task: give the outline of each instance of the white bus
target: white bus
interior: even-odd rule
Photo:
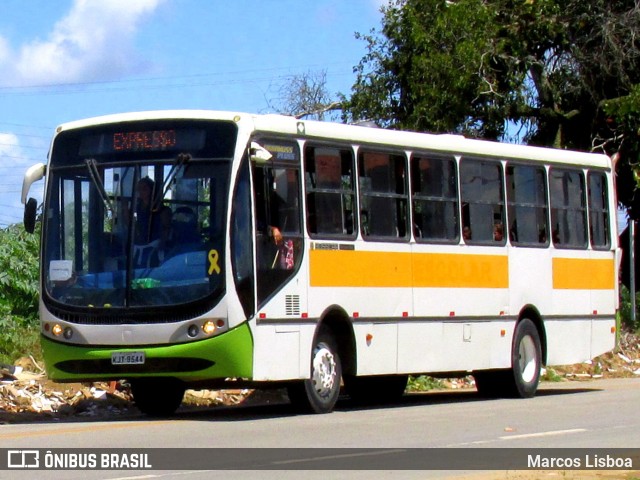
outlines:
[[[614,186],[610,158],[600,155],[471,140],[460,136],[423,134],[294,119],[284,116],[205,111],[161,111],[107,116],[64,124],[56,130],[47,165],[38,164],[27,171],[22,193],[27,229],[33,228],[36,201],[27,199],[30,184],[46,176],[42,231],[40,311],[43,352],[49,377],[58,382],[128,380],[138,408],[151,415],[171,414],[180,405],[185,388],[262,387],[287,387],[291,401],[306,411],[331,412],[342,389],[355,400],[402,396],[409,374],[473,375],[482,394],[530,397],[536,393],[542,365],[581,363],[615,347],[618,289]]]

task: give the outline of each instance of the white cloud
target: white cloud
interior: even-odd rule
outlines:
[[[18,139],[16,135],[11,133],[4,133],[0,132],[0,156],[7,155],[16,156],[20,156],[21,152]]]
[[[52,30],[45,39],[35,39],[23,45],[15,52],[5,53],[3,57],[3,43],[0,37],[0,62],[4,63],[5,79],[7,69],[14,68],[12,77],[24,85],[36,85],[111,79],[139,70],[142,61],[133,47],[136,33],[140,25],[164,0],[74,0],[72,7],[68,14],[54,25]]]

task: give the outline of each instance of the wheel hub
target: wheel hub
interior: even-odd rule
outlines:
[[[324,397],[328,396],[333,389],[335,384],[336,374],[337,374],[335,357],[330,350],[323,346],[319,346],[314,352],[313,367],[313,374],[312,378],[315,390],[319,395]]]
[[[528,335],[523,338],[519,345],[519,364],[522,380],[528,383],[533,381],[536,375],[536,369],[538,368],[536,350],[534,341],[531,336]]]

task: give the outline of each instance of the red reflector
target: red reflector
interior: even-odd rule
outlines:
[[[408,312],[404,312],[403,311],[402,316],[406,318],[407,316],[408,318],[409,314]]]
[[[597,315],[598,313],[598,311],[597,310],[593,310],[593,315]]]
[[[359,312],[353,312],[353,318],[358,318],[359,316]]]
[[[301,314],[301,317],[306,319],[307,317],[308,319],[308,314],[309,313],[305,312]]]
[[[260,313],[259,316],[260,319],[264,319],[266,318],[266,314],[264,313]]]
[[[451,317],[455,316],[455,312],[454,311],[450,311],[449,316]]]

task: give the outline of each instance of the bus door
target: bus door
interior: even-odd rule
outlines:
[[[301,225],[301,203],[299,158],[296,145],[292,143],[261,141],[262,146],[273,156],[269,161],[261,163],[253,162],[253,180],[256,221],[256,230],[257,297],[259,306],[263,304],[289,281],[298,269],[301,263],[303,241]]]

